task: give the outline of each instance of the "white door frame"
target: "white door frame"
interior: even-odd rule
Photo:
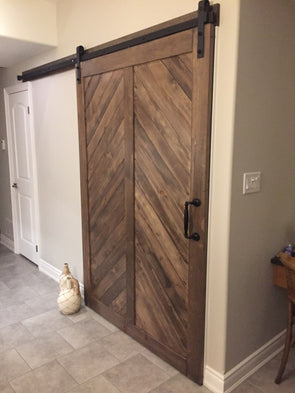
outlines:
[[[32,90],[32,86],[30,82],[27,82],[4,88],[5,116],[6,114],[7,141],[9,164],[10,187],[12,210],[13,233],[14,237],[14,252],[19,254],[20,249],[19,244],[19,226],[17,210],[17,203],[15,195],[11,187],[16,177],[16,169],[14,164],[14,160],[12,142],[12,132],[9,109],[9,95],[15,93],[26,91],[28,92],[29,106],[30,113],[29,120],[31,132],[31,136],[32,166],[33,184],[35,223],[36,245],[38,245],[38,252],[36,252],[36,258],[33,262],[39,265],[40,246],[39,241],[40,237],[39,214],[39,203],[38,192],[37,173],[36,150],[35,139],[34,116]]]

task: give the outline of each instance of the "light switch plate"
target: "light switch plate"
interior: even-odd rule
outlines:
[[[261,189],[261,172],[251,172],[247,173],[244,173],[243,176],[243,194],[256,193],[260,191]]]

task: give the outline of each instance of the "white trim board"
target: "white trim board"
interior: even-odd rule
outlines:
[[[14,252],[14,244],[13,240],[12,240],[6,236],[2,234],[1,233],[1,238],[0,243],[6,247],[11,251]]]
[[[39,258],[39,263],[38,261],[39,266],[39,270],[54,280],[54,281],[59,282],[60,277],[62,273],[63,272],[59,269],[50,264],[41,258]],[[84,284],[80,282],[79,282],[81,294],[84,299]]]
[[[204,373],[204,386],[205,386],[214,393],[230,393],[239,385],[278,354],[284,348],[284,341],[286,330],[284,330],[273,338],[268,342],[225,374],[222,374],[213,369],[208,366],[205,366]]]

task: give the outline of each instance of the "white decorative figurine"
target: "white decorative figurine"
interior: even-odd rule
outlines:
[[[59,281],[60,293],[57,300],[59,309],[61,313],[66,314],[73,314],[79,311],[81,304],[81,296],[80,292],[79,283],[75,278],[73,278],[67,263],[65,263],[63,271]]]

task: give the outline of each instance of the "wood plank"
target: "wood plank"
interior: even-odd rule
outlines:
[[[125,88],[125,95],[124,99],[125,105],[125,133],[126,137],[125,148],[125,200],[126,222],[126,273],[127,295],[127,319],[129,324],[133,325],[135,322],[135,269],[134,256],[135,252],[134,233],[134,129],[133,102],[134,98],[133,93],[134,88],[133,73],[133,67],[124,68]]]
[[[90,60],[81,64],[81,70],[83,77],[120,69],[122,68],[140,64],[167,57],[178,55],[192,51],[192,30],[188,30],[183,32],[179,33],[137,46],[133,47],[114,53]]]
[[[125,332],[128,334],[141,344],[147,347],[154,353],[168,363],[184,374],[186,374],[186,359],[169,348],[156,341],[149,335],[144,331],[135,326],[126,326]]]
[[[83,264],[84,286],[85,297],[87,297],[90,289],[91,284],[90,275],[90,256],[89,252],[90,244],[89,222],[88,209],[88,186],[87,177],[88,166],[87,162],[88,160],[87,156],[86,139],[85,111],[84,90],[84,81],[82,80],[81,84],[76,84],[77,98],[78,124],[79,138],[79,147],[80,171],[81,193],[81,200],[82,222],[82,236],[83,258]]]
[[[126,138],[125,115],[125,71],[119,70],[114,72],[88,78],[85,90],[86,128],[87,152],[87,173],[89,228],[90,253],[91,295],[94,299],[112,310],[114,314],[119,314],[125,317],[127,312],[126,267],[126,219],[125,190],[125,178],[126,174],[125,165],[126,160],[125,149]]]
[[[192,99],[192,83],[191,85],[192,77],[192,68],[190,67],[191,61],[191,55],[190,52],[187,56],[175,57],[173,59],[169,58],[163,59],[162,62],[167,68],[173,77],[175,81],[179,84],[182,90],[188,97],[189,101],[193,100]]]
[[[122,113],[125,108],[121,105],[117,105],[118,102],[123,99],[123,73],[118,71],[117,73],[112,72],[104,74],[103,77],[97,76],[93,77],[91,83],[86,91],[85,95],[89,95],[91,100],[86,102],[86,113],[85,113],[87,120],[87,145],[91,159],[91,157],[93,150],[100,140],[102,135],[101,133],[110,122],[114,114],[119,115],[118,111]],[[96,86],[95,89],[91,96],[88,93],[92,85]]]
[[[193,103],[192,136],[192,149],[191,198],[199,198],[202,203],[200,207],[191,210],[191,222],[194,222],[190,231],[199,233],[201,239],[199,242],[193,241],[189,242],[190,247],[189,284],[188,282],[189,292],[188,296],[189,302],[189,330],[188,334],[190,353],[188,357],[188,377],[202,384],[203,378],[205,315],[206,275],[207,247],[208,205],[209,191],[210,149],[213,71],[214,45],[214,38],[215,30],[213,25],[205,25],[205,54],[203,58],[197,58],[197,29],[194,30],[193,57],[194,61],[193,70]]]
[[[89,307],[95,311],[114,325],[118,327],[120,329],[125,330],[126,328],[126,319],[118,313],[116,313],[111,309],[107,306],[93,297],[92,295],[88,295],[86,299],[86,303],[88,307]]]
[[[183,203],[189,195],[190,167],[191,101],[187,94],[189,87],[187,75],[181,78],[181,73],[184,68],[180,56],[170,58],[170,69],[161,61],[155,61],[135,67],[135,88],[134,97],[135,125],[135,200],[136,280],[136,326],[143,330],[157,342],[184,356],[187,351],[187,292],[188,270],[188,245],[183,236]]]

